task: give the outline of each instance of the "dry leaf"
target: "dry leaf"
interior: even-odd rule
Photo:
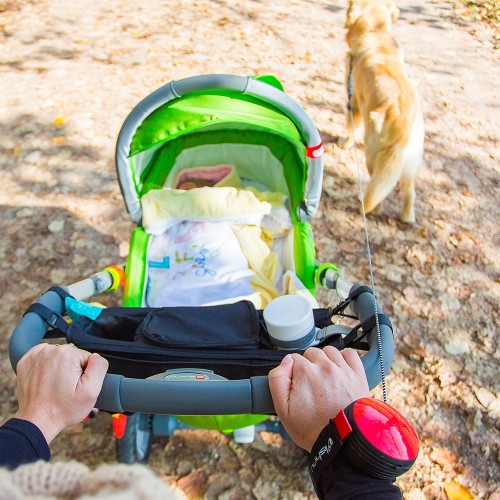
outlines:
[[[474,497],[471,494],[464,486],[453,480],[452,480],[444,485],[445,492],[449,500],[473,500]]]
[[[61,127],[66,121],[66,119],[63,115],[56,117],[52,123],[53,126],[56,127]]]
[[[63,136],[57,136],[52,138],[52,144],[56,146],[63,144],[65,141],[65,137]]]

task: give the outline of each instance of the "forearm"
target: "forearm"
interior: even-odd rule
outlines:
[[[332,499],[339,500],[356,499],[363,500],[367,498],[373,499],[396,500],[401,500],[402,497],[400,489],[389,480],[383,480],[374,478],[356,470],[347,463],[344,457],[340,456],[323,472],[319,485],[317,493],[320,499],[330,500]]]
[[[50,450],[44,436],[38,427],[29,421],[15,418],[13,418],[0,427],[0,466],[13,469],[22,464],[35,462],[40,459],[47,461],[50,459]]]

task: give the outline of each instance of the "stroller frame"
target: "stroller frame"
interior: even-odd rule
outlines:
[[[317,265],[309,221],[319,206],[323,168],[322,157],[323,149],[318,131],[302,108],[281,90],[279,82],[271,77],[258,79],[227,75],[205,75],[172,82],[154,92],[135,107],[124,122],[117,141],[116,161],[121,190],[132,221],[140,225],[142,218],[140,196],[147,190],[162,187],[165,177],[149,179],[146,175],[148,162],[157,154],[165,140],[153,137],[152,153],[144,147],[144,140],[149,139],[140,126],[152,116],[159,116],[164,109],[184,96],[195,96],[205,93],[217,96],[221,93],[235,100],[241,95],[246,102],[263,104],[275,121],[284,114],[293,126],[286,125],[298,144],[297,152],[304,151],[304,169],[299,180],[287,179],[290,188],[291,214],[294,227],[296,273],[307,288],[314,294],[315,286],[319,285],[337,291],[343,308],[348,306],[364,326],[369,350],[362,358],[370,388],[375,387],[381,380],[381,360],[387,371],[391,365],[394,353],[394,341],[390,322],[381,323],[378,333],[372,321],[375,312],[373,294],[366,286],[352,285],[343,278],[337,268],[331,264]],[[218,380],[207,378],[201,383],[195,380],[131,379],[118,374],[108,373],[96,404],[96,408],[113,413],[136,413],[150,415],[239,415],[254,416],[253,423],[275,413],[266,376],[256,376],[243,380]],[[58,328],[65,310],[65,300],[58,290],[49,290],[36,301],[37,308],[30,307],[13,332],[9,347],[10,360],[14,370],[22,356],[45,337],[48,327]],[[147,238],[142,228],[137,228],[132,234],[124,291],[124,306],[141,307],[144,287],[143,251]],[[123,275],[119,268],[111,267],[65,289],[73,298],[83,300],[104,292],[116,290],[123,282]],[[346,337],[349,330],[344,327],[331,325],[341,339]],[[135,171],[130,168],[133,159],[139,167]],[[198,131],[210,131],[203,123]],[[140,267],[140,272],[128,273],[130,269]],[[284,432],[273,424],[269,428]],[[379,307],[376,314],[383,315]]]

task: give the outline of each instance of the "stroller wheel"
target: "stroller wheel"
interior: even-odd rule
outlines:
[[[128,416],[124,433],[122,437],[116,440],[116,446],[117,460],[121,463],[129,464],[138,463],[147,464],[149,457],[153,435],[152,428],[152,420],[153,416],[148,414],[135,413]]]

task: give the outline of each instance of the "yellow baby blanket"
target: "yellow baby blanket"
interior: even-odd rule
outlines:
[[[240,189],[232,187],[202,187],[185,191],[167,188],[150,191],[142,197],[143,225],[148,233],[159,236],[179,224],[205,222],[226,224],[231,227],[244,255],[248,261],[248,267],[253,271],[250,281],[254,293],[250,296],[242,297],[252,301],[257,308],[262,308],[279,294],[275,284],[283,273],[278,255],[271,250],[273,234],[281,234],[291,227],[290,217],[284,206],[285,196],[279,193],[259,192],[254,189]],[[271,224],[272,230],[263,231],[261,225],[264,217],[270,217],[274,209],[282,215]],[[210,297],[206,297],[206,303],[211,303]],[[287,214],[286,219],[282,216],[284,210]]]

